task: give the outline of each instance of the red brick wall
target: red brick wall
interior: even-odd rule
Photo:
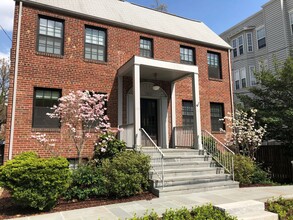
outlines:
[[[34,87],[57,88],[62,89],[62,95],[66,94],[71,90],[91,90],[109,93],[108,113],[112,126],[117,127],[117,70],[134,55],[139,55],[139,42],[140,36],[152,38],[154,43],[154,59],[180,63],[179,49],[182,44],[196,48],[196,61],[199,68],[200,99],[202,128],[210,131],[210,102],[224,102],[225,112],[231,112],[230,89],[228,67],[228,57],[227,50],[220,50],[157,36],[86,20],[79,19],[61,14],[30,7],[24,3],[21,30],[17,92],[13,152],[13,156],[28,150],[36,151],[42,156],[49,156],[48,152],[30,137],[36,132],[32,128],[33,95]],[[38,24],[38,14],[63,19],[65,24],[64,51],[64,56],[50,56],[36,52],[36,47]],[[84,59],[84,25],[90,25],[107,29],[108,53],[106,62],[89,62]],[[9,143],[12,105],[13,81],[15,58],[17,25],[18,21],[18,4],[15,9],[15,18],[13,38],[12,59],[8,112],[5,159],[7,159]],[[207,49],[221,53],[222,63],[223,80],[219,81],[208,80],[207,61]],[[177,83],[176,89],[177,107],[177,125],[181,124],[181,107],[182,100],[192,100],[191,79],[186,79]],[[63,148],[72,145],[65,137],[61,138],[60,131],[46,133],[60,141],[59,147],[65,150],[62,155],[68,157],[76,157],[75,151],[69,152]],[[170,84],[166,82],[158,82],[166,92],[170,99]],[[124,95],[131,87],[131,80],[124,80]],[[91,156],[93,148],[91,142],[84,152],[84,156]],[[169,122],[171,130],[171,107],[169,102]],[[224,135],[216,135],[222,139]]]

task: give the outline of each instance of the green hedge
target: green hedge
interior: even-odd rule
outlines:
[[[293,220],[293,199],[288,199],[280,198],[276,200],[271,200],[267,202],[267,210],[271,212],[277,213],[279,215],[279,219],[282,220]]]
[[[108,195],[112,197],[122,197],[131,196],[142,192],[146,190],[149,185],[148,178],[150,166],[150,160],[149,156],[133,151],[126,151],[117,155],[111,160],[107,159],[102,161],[102,170],[106,178],[106,182],[105,183],[108,190]]]
[[[49,210],[55,205],[61,193],[65,191],[69,185],[70,174],[68,161],[64,158],[59,157],[46,159],[43,158],[39,158],[37,154],[32,152],[26,152],[17,156],[12,160],[8,161],[4,166],[0,167],[0,185],[10,191],[11,194],[16,203],[22,206],[35,208],[41,210]]]
[[[230,216],[230,215],[215,208],[211,205],[205,205],[201,206],[197,206],[193,207],[190,211],[186,208],[176,209],[177,210],[170,209],[165,211],[162,215],[162,217],[159,217],[157,213],[153,212],[149,213],[151,214],[146,213],[143,217],[139,217],[135,216],[128,220],[235,220],[238,218],[234,217]]]

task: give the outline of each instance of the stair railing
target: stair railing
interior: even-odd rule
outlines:
[[[154,172],[159,178],[162,183],[162,187],[164,190],[164,154],[154,141],[152,139],[143,128],[140,128],[141,136],[141,144],[140,149],[143,153],[146,148],[150,149],[150,151],[145,151],[148,155],[150,155],[152,163],[151,164]]]
[[[233,180],[234,182],[234,157],[235,153],[227,147],[214,136],[206,130],[202,130],[202,144],[207,153],[211,155],[216,162],[223,167],[226,171],[232,175]]]

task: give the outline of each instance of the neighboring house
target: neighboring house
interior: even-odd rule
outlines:
[[[238,94],[249,93],[247,88],[258,84],[254,74],[255,71],[260,71],[262,68],[274,70],[274,64],[275,60],[282,62],[286,60],[293,48],[293,0],[271,0],[263,5],[260,11],[251,16],[227,30],[220,35],[233,48],[231,52],[233,78],[234,84],[234,99],[235,103],[239,102],[236,96]]]
[[[195,130],[191,145],[201,150],[201,129],[207,130],[223,141],[225,134],[219,132],[225,125],[219,120],[232,110],[229,58],[230,46],[203,23],[164,13],[126,2],[115,0],[16,0],[12,51],[11,58],[11,72],[6,134],[5,161],[24,151],[33,150],[44,156],[49,156],[49,153],[30,137],[37,132],[44,132],[56,140],[62,149],[71,144],[67,137],[61,137],[59,121],[46,116],[52,105],[58,103],[58,98],[72,90],[88,90],[108,94],[107,111],[112,127],[122,126],[130,136],[129,146],[142,144],[140,128],[144,128],[156,143],[163,148],[174,147],[180,138],[175,128],[191,126]],[[75,158],[77,153],[64,150],[63,155],[68,158]],[[94,146],[87,146],[83,155],[90,157]]]

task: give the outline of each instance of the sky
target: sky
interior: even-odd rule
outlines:
[[[215,33],[220,34],[231,27],[236,24],[260,10],[262,5],[270,0],[160,0],[160,2],[166,4],[168,7],[168,12],[176,15],[195,20],[198,20],[203,22],[212,29]],[[14,9],[14,0],[0,0],[0,24],[9,36],[12,38],[13,19]],[[0,58],[5,58],[9,57],[11,42],[0,26]],[[127,0],[127,1],[147,7],[151,7],[155,4],[155,0]]]

